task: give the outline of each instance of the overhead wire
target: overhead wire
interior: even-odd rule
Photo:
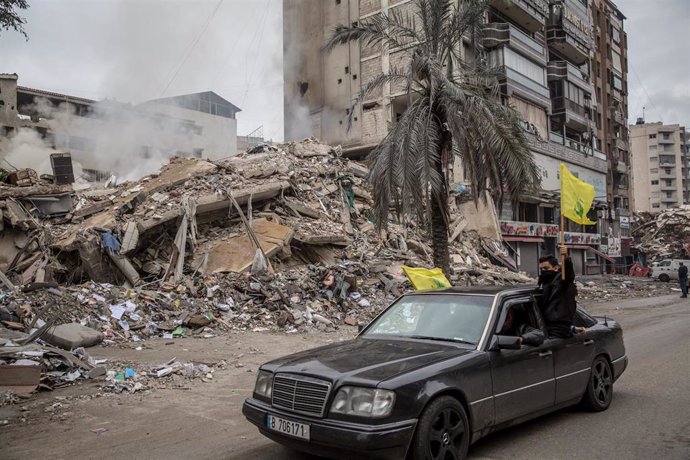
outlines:
[[[259,28],[256,30],[259,34],[259,41],[258,41],[255,54],[259,54],[263,40],[269,8],[272,0],[267,0],[263,13]],[[244,105],[249,91],[252,79],[256,69],[258,59],[254,56],[253,62],[251,68],[247,81],[247,88],[243,97],[241,105]],[[248,52],[250,49],[248,47]],[[245,61],[248,59],[246,57]]]
[[[659,118],[659,121],[663,121],[660,113],[649,94],[645,86],[641,80],[633,65],[630,62],[629,66],[632,71],[633,74],[647,97],[647,100],[654,110]]]
[[[218,12],[218,11],[225,0],[219,0],[203,26],[200,32],[191,43],[178,66],[176,68],[172,76],[167,83],[162,91],[160,92],[159,97],[163,96],[177,77],[179,73],[191,55],[193,51],[207,30],[210,24]]]

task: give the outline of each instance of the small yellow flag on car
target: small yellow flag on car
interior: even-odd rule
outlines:
[[[572,174],[562,162],[560,169],[561,195],[561,212],[563,216],[579,224],[586,225],[592,225],[597,223],[588,219],[587,215],[592,205],[595,195],[595,191],[594,186],[579,179]]]
[[[402,265],[402,268],[415,290],[441,289],[451,287],[451,284],[443,273],[442,269],[438,268],[431,269],[410,267]]]

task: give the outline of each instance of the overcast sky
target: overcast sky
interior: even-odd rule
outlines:
[[[283,107],[282,94],[282,0],[29,0],[30,9],[26,11],[28,41],[12,31],[0,32],[0,73],[18,72],[20,85],[95,99],[111,98],[134,103],[157,97],[212,90],[241,108],[238,118],[238,134],[246,134],[263,124],[266,137],[282,140]],[[615,3],[627,17],[625,28],[628,34],[630,70],[628,78],[630,92],[629,119],[632,124],[646,106],[646,120],[690,125],[690,0],[619,0]]]

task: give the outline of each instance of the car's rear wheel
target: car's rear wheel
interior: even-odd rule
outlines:
[[[593,362],[589,381],[582,403],[586,408],[593,411],[604,411],[609,407],[613,396],[613,376],[610,364],[606,358],[602,356],[598,356]]]
[[[659,277],[659,280],[663,282],[669,282],[670,280],[670,279],[669,275],[665,274],[661,274]]]
[[[465,459],[469,447],[470,429],[468,418],[465,409],[458,400],[450,396],[442,396],[431,403],[423,412],[419,420],[412,447],[412,458],[416,460],[460,460]]]

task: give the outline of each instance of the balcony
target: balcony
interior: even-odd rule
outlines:
[[[676,128],[672,126],[667,126],[661,125],[663,126],[658,127],[658,132],[663,133],[674,133],[676,130]]]
[[[589,127],[589,118],[587,113],[585,107],[578,104],[565,97],[552,97],[552,116],[571,129],[581,132],[586,131]]]
[[[626,121],[621,111],[616,108],[612,108],[611,111],[611,118],[613,122],[619,125],[626,126]]]
[[[675,167],[676,165],[676,160],[675,155],[666,155],[660,154],[659,157],[659,166],[662,167]]]
[[[659,174],[659,178],[662,179],[676,179],[676,175],[675,172],[671,171],[673,172],[669,173],[662,172]]]
[[[674,185],[667,185],[663,184],[665,185],[661,185],[660,190],[663,191],[674,191],[678,188]]]
[[[509,23],[489,23],[484,26],[484,33],[483,44],[487,49],[491,49],[507,45],[511,48],[525,55],[542,64],[546,64],[547,54],[546,47],[541,43]]]
[[[611,144],[614,148],[626,151],[628,150],[628,143],[624,140],[622,138],[618,137],[609,136],[609,144]]]
[[[576,66],[566,61],[558,60],[549,61],[547,67],[547,78],[549,81],[556,80],[566,80],[570,81],[588,91],[590,87],[590,77],[587,73]]]
[[[599,160],[607,161],[606,155],[598,150],[593,149],[587,145],[572,139],[566,138],[559,134],[554,132],[549,132],[549,140],[554,143],[567,147],[569,149],[588,156],[591,156]]]
[[[546,33],[547,43],[549,47],[557,51],[567,59],[579,65],[585,63],[589,57],[589,53],[593,48],[593,39],[586,6],[582,12],[576,12],[568,6],[566,2],[558,1],[552,1],[550,16],[546,28]]]
[[[662,137],[658,137],[657,142],[658,140],[658,144],[663,145],[673,145],[676,143],[674,139],[673,138],[665,139]]]
[[[493,0],[492,6],[502,14],[509,18],[513,21],[531,32],[535,32],[539,30],[544,26],[549,15],[549,8],[547,0]]]
[[[677,203],[678,201],[676,197],[662,197],[661,200],[662,203]]]

